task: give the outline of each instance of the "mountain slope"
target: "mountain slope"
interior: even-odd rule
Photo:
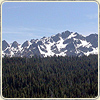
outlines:
[[[96,34],[90,34],[90,35],[85,37],[81,35],[76,32],[64,31],[66,32],[59,33],[50,37],[44,37],[39,40],[37,39],[33,39],[30,41],[26,41],[22,44],[18,44],[15,40],[11,45],[9,44],[4,40],[2,42],[2,56],[5,56],[6,55],[10,57],[17,56],[22,57],[26,56],[24,57],[31,57],[35,55],[43,57],[52,56],[56,55],[57,56],[79,56],[86,55],[88,56],[90,54],[98,54],[98,35]]]

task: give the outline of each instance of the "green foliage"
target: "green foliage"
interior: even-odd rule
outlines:
[[[55,57],[57,56],[51,57],[42,58],[38,57],[27,58],[13,57],[12,58],[4,57],[2,60],[2,65],[3,63],[2,70],[2,92],[4,97],[9,98],[90,98],[92,97],[93,98],[97,96],[98,94],[98,56],[96,55],[89,55],[91,56],[73,57]]]

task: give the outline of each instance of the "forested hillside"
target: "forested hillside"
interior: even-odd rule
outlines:
[[[48,57],[44,58],[36,57],[29,58],[13,57],[12,58],[6,57],[2,58],[2,95],[7,98],[95,98],[98,94],[98,56],[96,55],[89,55],[91,56],[73,57],[66,57],[68,56],[63,57],[59,57],[53,56],[55,57]]]

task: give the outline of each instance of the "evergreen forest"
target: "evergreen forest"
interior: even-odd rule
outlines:
[[[79,57],[75,56],[69,56],[71,57],[65,56],[66,57],[59,56],[47,57],[43,58],[36,56],[31,58],[11,57],[11,58],[4,56],[6,57],[2,58],[2,93],[3,97],[8,98],[94,98],[98,96],[98,55],[91,55],[87,56],[83,56]]]

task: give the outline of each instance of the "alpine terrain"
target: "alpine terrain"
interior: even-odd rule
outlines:
[[[35,55],[43,57],[52,56],[56,55],[57,56],[80,56],[84,55],[88,56],[90,54],[98,54],[98,34],[91,34],[88,36],[83,36],[80,34],[79,34],[76,32],[64,31],[66,32],[59,33],[50,37],[44,37],[40,39],[33,39],[30,41],[26,41],[22,44],[20,44],[15,41],[11,44],[7,43],[4,39],[2,42],[2,56],[4,57],[5,55],[11,57],[31,57]]]

